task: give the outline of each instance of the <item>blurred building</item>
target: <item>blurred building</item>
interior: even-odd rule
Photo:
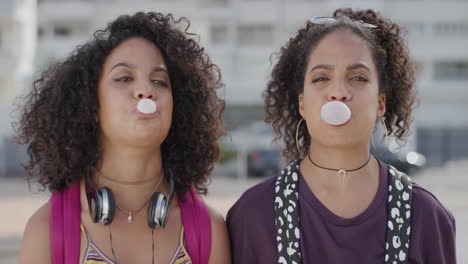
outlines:
[[[416,112],[413,138],[418,150],[426,155],[429,163],[436,165],[446,161],[468,156],[468,54],[465,49],[468,45],[468,0],[380,0],[354,1],[332,0],[154,0],[137,0],[133,1],[115,0],[39,0],[38,13],[39,26],[38,31],[37,68],[41,69],[50,63],[69,54],[75,46],[89,39],[94,31],[121,14],[131,14],[137,11],[146,11],[171,12],[178,16],[187,16],[192,23],[191,31],[201,36],[201,44],[206,47],[214,62],[221,67],[226,88],[223,93],[229,106],[226,115],[228,126],[262,118],[262,93],[271,70],[270,55],[278,50],[298,28],[304,24],[307,18],[315,16],[330,16],[333,10],[340,7],[371,8],[379,11],[407,28],[409,45],[412,55],[418,66],[419,81],[417,85],[420,102]]]
[[[26,84],[30,82],[33,69],[33,63],[36,50],[36,28],[37,30],[36,17],[37,13],[36,6],[36,0],[2,0],[0,3],[0,104],[3,110],[10,105],[13,99],[24,89]]]
[[[25,82],[31,78],[33,67],[33,61],[36,50],[36,16],[37,12],[36,7],[36,0],[2,0],[0,3],[0,103],[4,104],[10,102],[24,87]]]
[[[13,100],[31,83],[34,65],[33,66],[35,51],[36,53],[37,7],[36,0],[1,0],[0,3],[0,176],[5,173],[9,173],[10,169],[19,167],[19,157],[23,154],[15,145],[12,136],[13,133],[11,123],[13,119]]]

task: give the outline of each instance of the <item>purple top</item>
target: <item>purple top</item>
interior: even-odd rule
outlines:
[[[359,215],[350,219],[341,218],[330,211],[320,202],[309,188],[301,173],[299,179],[299,206],[301,229],[301,244],[302,260],[304,264],[315,263],[345,263],[349,264],[376,263],[384,263],[386,234],[388,185],[389,178],[387,165],[380,161],[380,177],[378,190],[370,206]],[[227,217],[227,222],[230,234],[233,260],[233,264],[264,263],[272,264],[277,262],[276,235],[274,201],[274,186],[276,178],[272,177],[247,190],[229,211]],[[412,218],[411,235],[409,254],[409,263],[440,264],[456,264],[455,243],[455,221],[451,213],[429,192],[413,182]]]

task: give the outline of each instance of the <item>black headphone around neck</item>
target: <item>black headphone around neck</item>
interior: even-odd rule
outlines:
[[[86,193],[88,202],[88,206],[91,218],[94,223],[100,222],[105,225],[111,224],[115,215],[115,208],[116,206],[114,196],[110,188],[104,187],[97,189],[91,184],[90,171],[92,169],[88,169],[87,174]],[[154,192],[150,200],[148,208],[148,226],[152,229],[159,227],[164,228],[166,221],[167,215],[174,193],[174,183],[172,171],[169,169],[165,170],[170,186],[170,193],[168,198],[161,192]]]

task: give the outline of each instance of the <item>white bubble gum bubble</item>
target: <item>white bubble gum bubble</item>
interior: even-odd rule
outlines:
[[[146,99],[141,99],[137,104],[137,110],[144,114],[150,114],[155,113],[157,109],[157,105],[156,104],[153,100],[148,99],[144,98]]]
[[[349,120],[351,116],[351,111],[348,106],[344,103],[339,101],[334,101],[324,104],[321,110],[321,114],[322,120],[331,125],[337,126],[340,125],[344,124],[349,121]]]

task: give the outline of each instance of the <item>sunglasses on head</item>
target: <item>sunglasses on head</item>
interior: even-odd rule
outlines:
[[[320,17],[314,17],[307,20],[307,24],[324,25],[326,25],[336,23],[339,21],[337,18],[333,17],[324,17],[318,16]],[[361,20],[353,20],[347,17],[343,17],[346,19],[355,22],[359,23],[362,26],[368,28],[377,28],[377,26],[369,23],[367,23]]]

